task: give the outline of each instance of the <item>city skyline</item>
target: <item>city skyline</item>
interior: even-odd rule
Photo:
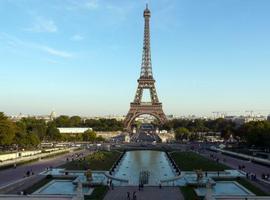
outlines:
[[[125,115],[134,96],[140,71],[143,37],[143,19],[142,14],[146,2],[86,0],[82,1],[71,0],[64,3],[60,1],[11,1],[0,1],[0,16],[2,20],[0,30],[0,88],[1,110],[11,116],[19,113],[30,114],[46,114],[53,110],[60,114],[92,116],[113,114],[118,115]],[[258,4],[252,1],[172,1],[162,0],[157,3],[152,1],[148,2],[152,12],[151,23],[151,40],[153,73],[156,80],[158,94],[166,114],[185,115],[193,114],[211,116],[213,111],[218,111],[230,113],[249,110],[266,115],[270,113],[269,91],[270,87],[269,35],[270,29],[269,15],[270,2],[262,1]],[[16,12],[17,18],[10,16]]]

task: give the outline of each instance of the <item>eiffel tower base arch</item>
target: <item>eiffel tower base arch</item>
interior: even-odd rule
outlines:
[[[163,111],[161,103],[153,104],[140,104],[132,103],[131,102],[129,111],[124,121],[124,126],[126,130],[126,131],[131,132],[131,126],[137,117],[141,115],[147,114],[153,116],[158,120],[161,125],[165,123],[166,121],[166,117]]]

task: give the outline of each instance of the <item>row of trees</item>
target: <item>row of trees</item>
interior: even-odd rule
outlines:
[[[77,116],[73,116],[71,117],[62,115],[62,116],[57,117],[54,121],[55,125],[58,127],[90,127],[94,129],[96,131],[119,131],[123,130],[123,123],[122,121],[118,121],[115,119],[89,119],[83,120],[81,117]]]
[[[190,132],[194,133],[199,132],[221,132],[223,138],[228,138],[237,128],[236,124],[229,120],[225,120],[225,119],[220,118],[215,120],[197,119],[192,120],[188,119],[174,119],[169,121],[164,124],[162,128],[168,130],[174,129],[175,130],[182,127],[185,128]]]
[[[167,122],[163,127],[168,130],[173,128],[175,131],[175,138],[178,140],[182,140],[186,139],[193,140],[199,139],[200,135],[197,132],[221,132],[221,136],[227,140],[231,134],[232,135],[239,138],[243,141],[250,146],[263,147],[270,147],[270,121],[255,121],[243,124],[242,126],[237,125],[231,121],[220,118],[221,119],[212,120],[194,119],[196,120],[179,119],[175,119]]]
[[[37,146],[43,141],[92,141],[90,142],[97,141],[101,141],[105,140],[101,137],[98,137],[94,131],[89,130],[84,133],[73,136],[69,134],[61,134],[57,128],[58,126],[63,127],[67,124],[60,124],[61,120],[66,117],[61,116],[52,121],[46,123],[46,121],[42,119],[36,119],[31,117],[23,118],[19,121],[15,122],[10,119],[1,112],[0,113],[0,147],[18,146],[20,148],[32,148]],[[71,123],[75,119],[78,117],[71,117]],[[77,125],[80,123],[77,121]],[[98,122],[95,123],[98,124]]]
[[[46,124],[45,120],[28,117],[29,118],[24,118],[17,122],[12,121],[2,113],[0,111],[0,146],[7,146],[13,144],[17,144],[21,147],[30,147],[37,146],[42,141],[97,141],[101,141],[102,138],[96,136],[95,132],[89,131],[83,134],[77,134],[75,138],[70,136],[69,134],[60,134],[57,127],[90,127],[97,131],[118,131],[123,130],[123,121],[118,121],[114,119],[88,119],[84,120],[78,116],[69,117],[67,116],[60,116]],[[176,134],[176,139],[180,140],[187,139],[195,140],[198,139],[198,132],[221,132],[221,136],[226,139],[231,135],[237,136],[247,143],[249,145],[254,145],[260,147],[270,147],[270,121],[265,121],[251,122],[238,126],[231,121],[220,118],[220,119],[211,120],[197,119],[193,120],[183,119],[174,119],[165,123],[161,129],[169,130],[174,129]]]
[[[236,130],[235,135],[236,135],[243,139],[251,146],[264,147],[269,148],[270,146],[270,121],[255,121],[251,122],[244,124]]]

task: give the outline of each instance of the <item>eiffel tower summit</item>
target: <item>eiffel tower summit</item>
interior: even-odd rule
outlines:
[[[155,79],[153,78],[151,58],[150,37],[150,21],[151,13],[149,9],[147,4],[145,9],[143,14],[144,18],[144,34],[143,51],[141,69],[140,76],[138,80],[137,79],[138,85],[137,90],[135,96],[134,101],[130,103],[130,108],[126,117],[124,121],[124,125],[127,131],[131,131],[132,124],[137,117],[141,115],[147,114],[153,116],[158,120],[161,125],[166,121],[166,117],[163,111],[162,107],[162,103],[159,101],[155,86]],[[142,98],[144,90],[149,90],[150,92],[151,102],[142,102]]]

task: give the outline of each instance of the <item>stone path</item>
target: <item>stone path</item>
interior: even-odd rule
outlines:
[[[83,150],[80,151],[78,151],[65,154],[50,158],[37,161],[18,166],[16,169],[11,168],[7,169],[0,170],[0,187],[6,185],[15,181],[23,178],[26,174],[27,170],[32,170],[36,174],[37,174],[45,170],[46,167],[51,167],[49,166],[56,167],[62,164],[66,163],[66,158],[76,153],[80,153],[82,152],[86,155],[90,152],[86,152]]]
[[[130,192],[130,200],[132,200],[132,196],[134,191],[136,191],[137,200],[184,200],[184,198],[181,192],[179,187],[162,187],[161,189],[158,187],[144,187],[143,191],[138,191],[138,187],[131,186],[128,186],[124,187],[115,187],[114,190],[110,190],[106,195],[104,199],[105,200],[127,200],[127,192]]]

